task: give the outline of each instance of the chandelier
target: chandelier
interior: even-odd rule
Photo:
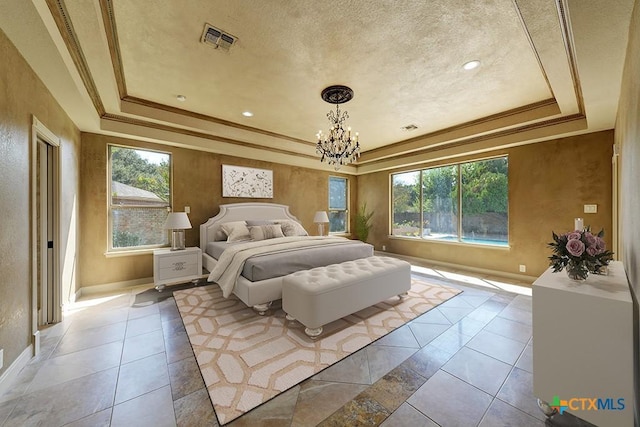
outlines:
[[[323,134],[321,130],[316,135],[318,141],[316,147],[316,153],[321,155],[321,162],[326,161],[329,165],[333,165],[335,170],[339,170],[342,165],[346,165],[355,161],[360,155],[360,150],[357,131],[353,136],[350,127],[344,128],[344,121],[350,117],[346,111],[341,112],[339,108],[339,104],[347,102],[352,99],[354,95],[353,90],[345,86],[336,85],[325,88],[322,92],[321,96],[323,100],[329,103],[336,104],[336,111],[331,111],[326,115],[331,125],[328,135]]]

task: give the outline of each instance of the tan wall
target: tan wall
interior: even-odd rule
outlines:
[[[620,220],[620,243],[622,251],[622,259],[625,265],[629,279],[635,289],[636,295],[640,295],[640,191],[640,105],[638,101],[640,97],[640,4],[636,2],[631,25],[622,85],[616,128],[616,142],[620,147],[620,194],[619,198]]]
[[[621,98],[619,104],[615,135],[616,143],[620,147],[619,165],[619,197],[620,239],[621,257],[634,295],[636,314],[638,313],[638,301],[640,294],[640,137],[640,3],[636,0],[631,22],[628,46],[621,88]],[[636,423],[640,422],[640,320],[636,315],[635,336],[635,365],[636,394],[635,398]]]
[[[315,211],[328,209],[328,181],[329,173],[315,170],[185,149],[159,145],[133,140],[83,133],[82,167],[81,188],[84,202],[81,217],[82,238],[81,242],[82,252],[80,263],[80,283],[85,286],[120,282],[152,277],[152,254],[106,258],[108,225],[107,208],[107,144],[111,143],[171,152],[173,165],[173,206],[176,211],[183,211],[185,206],[191,206],[190,218],[193,228],[186,232],[187,246],[199,246],[199,225],[218,213],[220,204],[256,201],[285,204],[290,206],[291,213],[297,217],[311,234],[317,234],[317,226],[312,222]],[[268,169],[273,170],[274,184],[274,199],[262,199],[222,198],[221,172],[223,164]],[[354,195],[351,199],[351,211],[355,208],[356,177],[348,177]]]
[[[2,31],[0,31],[0,110],[0,214],[2,220],[2,230],[0,234],[0,270],[3,276],[0,282],[0,348],[4,349],[4,368],[0,370],[0,376],[31,343],[31,293],[30,204],[30,151],[32,115],[36,116],[44,125],[61,139],[60,157],[61,169],[60,244],[63,303],[75,292],[76,251],[78,231],[76,222],[78,205],[78,168],[80,133],[46,88]]]
[[[500,249],[436,242],[389,238],[390,206],[390,189],[389,180],[390,170],[358,177],[358,203],[366,201],[369,208],[375,211],[370,240],[379,251],[385,245],[387,251],[399,254],[515,274],[519,274],[519,265],[524,264],[527,268],[526,276],[538,276],[547,268],[550,252],[546,245],[551,239],[551,232],[564,232],[572,228],[574,217],[585,217],[585,223],[597,230],[604,228],[606,233],[605,240],[610,244],[612,222],[611,197],[611,164],[613,137],[612,130],[492,152],[490,156],[508,154],[509,164],[509,249]],[[598,214],[583,214],[583,204],[598,204]],[[474,159],[470,156],[459,161]]]

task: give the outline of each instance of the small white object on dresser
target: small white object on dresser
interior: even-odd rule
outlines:
[[[168,284],[182,283],[198,279],[202,277],[202,257],[200,248],[196,247],[190,247],[183,250],[159,249],[154,251],[154,283],[157,290],[161,291]]]

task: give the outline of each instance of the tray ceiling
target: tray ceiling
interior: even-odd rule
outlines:
[[[334,107],[320,99],[322,88],[339,83],[354,89],[354,99],[342,106],[351,115],[348,124],[359,132],[363,154],[357,166],[345,168],[346,173],[362,173],[471,152],[481,152],[567,134],[613,128],[631,9],[634,0],[622,0],[604,10],[598,0],[468,0],[350,2],[214,0],[97,0],[93,1],[35,0],[31,6],[12,1],[18,13],[39,15],[50,38],[41,48],[55,47],[65,64],[58,80],[40,76],[83,131],[121,135],[194,148],[321,168],[314,150],[316,131],[328,129],[326,113]],[[207,23],[238,38],[228,51],[200,42]],[[0,18],[0,24],[10,37],[20,38],[20,30]],[[78,92],[61,94],[56,87],[72,79]],[[38,48],[18,41],[17,45],[28,60]],[[464,71],[463,63],[479,59],[480,67]],[[33,66],[39,74],[56,72]],[[406,125],[416,125],[417,130],[403,130]],[[242,116],[243,111],[252,111],[253,117]]]

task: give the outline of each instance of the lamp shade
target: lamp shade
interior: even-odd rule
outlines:
[[[164,224],[164,229],[191,229],[192,226],[186,213],[184,212],[172,212],[168,214],[168,215]]]
[[[327,215],[326,211],[317,211],[314,216],[313,222],[316,223],[328,223],[329,221],[328,215]]]

